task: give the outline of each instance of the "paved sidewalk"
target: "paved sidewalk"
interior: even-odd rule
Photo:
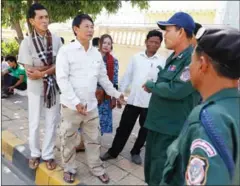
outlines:
[[[108,161],[105,164],[106,169],[111,179],[109,185],[145,185],[144,181],[143,166],[136,165],[130,162],[130,151],[136,138],[137,132],[138,134],[139,124],[137,123],[123,151],[117,159]],[[19,96],[20,95],[15,95],[10,98],[6,99],[2,99],[2,130],[7,130],[11,132],[26,143],[28,142],[28,124],[27,101],[27,97]],[[89,185],[103,185],[96,177],[92,176],[88,169],[84,152],[78,153],[77,157],[78,165],[78,169],[77,178],[82,182]],[[101,153],[104,153],[111,145],[116,129],[118,126],[122,111],[122,109],[114,109],[113,116],[114,120],[113,125],[114,130],[113,134],[105,134],[101,139],[102,144]],[[42,116],[40,128],[41,143],[44,135],[44,121]],[[61,162],[60,153],[56,147],[55,152],[56,160],[61,168]],[[143,149],[141,153],[142,158],[144,158],[145,149]]]

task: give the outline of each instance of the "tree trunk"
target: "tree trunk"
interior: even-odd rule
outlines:
[[[27,21],[28,29],[28,34],[30,35],[32,32],[32,27],[30,23],[28,22],[30,21]]]
[[[28,32],[29,36],[32,32],[32,27],[29,21],[30,20],[27,20]],[[28,9],[29,9],[33,2],[33,0],[27,0]],[[34,0],[34,2],[35,2],[35,1]]]
[[[15,21],[11,23],[13,24],[12,25],[17,34],[17,38],[15,38],[20,45],[21,42],[24,38],[21,26],[20,25],[19,21]]]

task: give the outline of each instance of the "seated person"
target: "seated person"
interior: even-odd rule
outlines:
[[[26,84],[27,78],[26,73],[24,67],[16,62],[16,57],[12,56],[7,56],[5,59],[9,66],[10,67],[3,72],[2,71],[3,83],[3,90],[2,98],[6,98],[13,93],[14,88],[21,90],[26,90],[27,88],[27,82]],[[11,72],[11,76],[10,74]]]
[[[8,70],[9,66],[7,62],[5,61],[3,56],[1,56],[1,72],[4,72],[7,68]]]
[[[4,72],[7,68],[8,70],[9,66],[7,62],[5,61],[3,56],[1,56],[1,72]],[[3,85],[4,79],[3,81],[3,76],[1,79],[1,85]]]

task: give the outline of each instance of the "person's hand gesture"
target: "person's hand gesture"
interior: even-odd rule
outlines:
[[[145,91],[148,93],[152,93],[151,92],[146,86],[146,85],[145,83],[142,87],[144,90]]]
[[[79,113],[85,116],[87,115],[87,103],[84,107],[84,105],[80,103],[77,105],[76,104],[76,108]]]
[[[111,101],[111,106],[110,104],[112,110],[113,109],[116,107],[116,102],[117,102],[115,98],[112,98]]]
[[[38,79],[43,78],[43,76],[41,72],[37,70],[28,69],[27,71],[27,75],[29,79],[35,80]]]
[[[118,100],[117,102],[117,108],[121,109],[122,107],[122,106]]]
[[[122,105],[126,105],[126,100],[125,102],[124,95],[122,93],[119,98],[116,100]]]
[[[15,91],[14,90],[14,86],[10,86],[9,88],[8,86],[8,91],[11,92]]]

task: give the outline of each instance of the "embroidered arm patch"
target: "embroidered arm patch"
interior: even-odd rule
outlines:
[[[199,148],[203,150],[207,155],[209,157],[213,157],[217,155],[217,153],[215,149],[210,143],[205,140],[198,138],[200,139],[195,139],[192,143],[190,148],[191,154],[195,149]]]
[[[189,67],[185,67],[185,68],[180,76],[180,80],[184,82],[186,82],[190,80],[190,72]]]
[[[207,159],[203,157],[192,155],[190,158],[185,175],[185,180],[187,185],[205,185],[206,183],[207,178],[207,174],[209,166],[208,159]]]

